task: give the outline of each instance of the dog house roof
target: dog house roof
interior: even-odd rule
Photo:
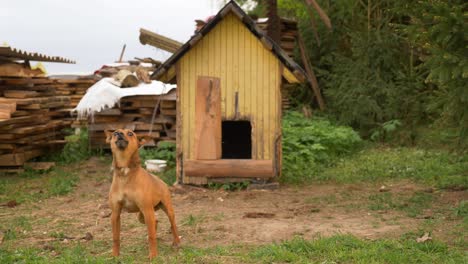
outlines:
[[[283,51],[279,45],[260,30],[256,24],[242,9],[238,4],[231,0],[228,4],[227,4],[207,23],[188,41],[166,61],[159,67],[155,70],[151,76],[152,79],[157,79],[167,71],[171,67],[195,45],[215,27],[224,17],[233,12],[242,22],[265,46],[270,48],[273,53],[294,75],[297,79],[303,81],[306,75],[303,69]]]

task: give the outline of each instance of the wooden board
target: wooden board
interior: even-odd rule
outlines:
[[[184,170],[186,176],[195,177],[227,177],[250,178],[269,178],[274,177],[273,164],[273,160],[248,160],[240,159],[236,160],[230,159],[225,160],[188,160],[184,161]]]
[[[221,147],[221,98],[220,79],[208,77],[199,77],[197,82],[195,104],[195,120],[196,124],[195,147],[196,159],[201,160],[213,160],[220,159],[222,154]]]

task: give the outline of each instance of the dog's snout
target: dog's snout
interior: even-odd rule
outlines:
[[[117,139],[122,140],[120,139],[125,139],[123,133],[119,132],[115,132],[114,135],[115,135]]]

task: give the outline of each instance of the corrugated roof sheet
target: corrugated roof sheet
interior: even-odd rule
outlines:
[[[14,48],[8,46],[6,47],[0,47],[0,60],[28,60],[32,61],[51,62],[55,62],[75,64],[76,62],[72,60],[57,56],[50,56],[39,53],[33,52],[29,52]]]

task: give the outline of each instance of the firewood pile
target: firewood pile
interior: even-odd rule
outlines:
[[[0,76],[0,171],[20,171],[25,162],[46,152],[52,148],[61,146],[65,143],[63,129],[69,127],[73,121],[70,111],[89,86],[93,84],[95,80],[86,79],[66,80],[42,77],[38,78],[16,78]]]
[[[280,46],[286,53],[289,57],[294,58],[294,50],[296,46],[296,38],[298,34],[298,27],[296,21],[285,18],[280,18],[281,22],[281,41]],[[268,24],[268,18],[261,18],[257,20],[257,26],[262,30],[266,31]]]
[[[124,128],[131,129],[136,133],[138,137],[146,136],[150,136],[154,142],[149,144],[149,146],[157,144],[158,142],[165,141],[175,142],[176,134],[176,92],[173,90],[164,95],[159,95],[131,96],[125,97],[120,100],[120,105],[97,113],[91,119],[88,126],[89,139],[92,147],[105,149],[109,148],[109,144],[105,142],[105,130],[112,130]],[[156,115],[152,124],[152,117],[156,106]]]
[[[296,42],[298,34],[298,27],[296,21],[285,18],[280,18],[281,24],[281,40],[280,45],[281,47],[289,57],[294,58],[294,50],[296,46]],[[289,94],[291,90],[296,85],[283,84],[281,89],[282,97],[282,110],[286,111],[291,108],[291,103],[289,98]],[[261,29],[265,31],[267,30],[268,22],[268,18],[261,18],[257,20],[257,26]]]

